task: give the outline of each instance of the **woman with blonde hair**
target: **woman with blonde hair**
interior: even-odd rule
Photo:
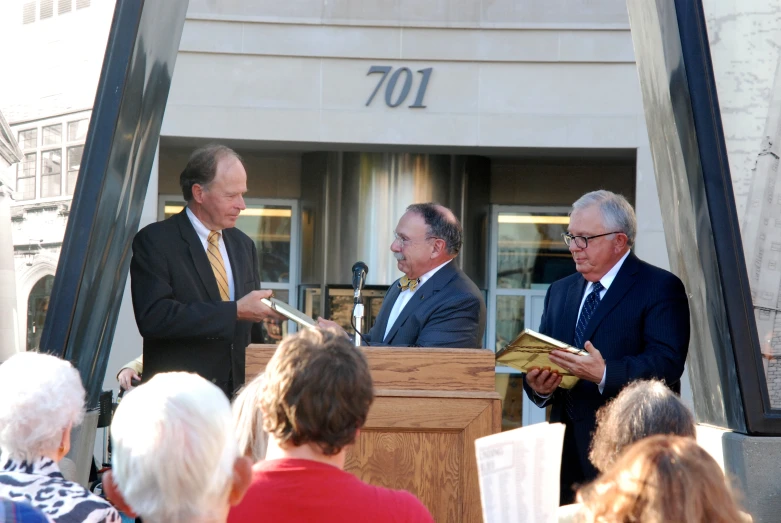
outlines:
[[[264,375],[261,373],[239,391],[233,402],[232,409],[240,455],[251,458],[253,462],[264,460],[268,441],[268,435],[263,429],[263,417],[260,409],[259,400],[265,382]]]
[[[740,511],[725,477],[716,461],[691,438],[665,435],[657,435],[641,440],[630,447],[621,456],[604,474],[577,494],[583,505],[580,522],[616,523],[634,522],[639,523],[732,523],[751,520],[750,516]]]

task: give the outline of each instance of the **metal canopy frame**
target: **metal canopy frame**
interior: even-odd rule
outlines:
[[[764,370],[727,154],[702,0],[627,0],[638,68],[671,265],[687,286],[691,303],[693,332],[689,363],[695,407],[698,421],[753,435],[781,435],[781,410],[771,408]]]
[[[41,341],[41,350],[69,359],[79,371],[87,392],[87,408],[96,408],[101,391],[122,296],[128,272],[132,239],[137,231],[157,145],[188,4],[187,0],[117,0],[79,173]]]

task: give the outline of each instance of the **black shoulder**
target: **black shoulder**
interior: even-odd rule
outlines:
[[[165,220],[151,223],[139,230],[135,237],[137,239],[153,240],[165,237],[171,237],[172,234],[177,233],[178,235],[178,226],[176,222],[178,214]]]

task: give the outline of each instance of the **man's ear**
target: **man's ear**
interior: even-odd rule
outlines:
[[[231,506],[237,506],[246,493],[252,481],[252,462],[250,458],[246,457],[241,457],[236,459],[234,466],[234,472],[233,481],[229,496],[229,502]]]
[[[621,233],[616,235],[616,252],[620,252],[624,250],[628,243],[628,238],[625,233]]]
[[[441,239],[436,238],[434,242],[433,250],[432,251],[431,258],[436,258],[441,255],[445,248],[445,241]]]
[[[203,185],[195,183],[191,189],[193,198],[197,203],[201,204],[203,201],[203,196],[204,190]]]
[[[112,471],[110,470],[103,473],[102,480],[103,491],[105,492],[107,498],[117,509],[130,517],[135,518],[137,515],[124,499],[113,479]]]

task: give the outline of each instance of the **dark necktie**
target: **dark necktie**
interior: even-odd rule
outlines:
[[[584,338],[589,322],[600,302],[600,293],[604,288],[600,282],[597,282],[592,285],[591,291],[586,298],[578,319],[574,341],[574,345],[578,348],[583,348],[586,341]],[[564,402],[565,408],[570,419],[574,419],[574,407],[571,395],[570,390],[564,389]]]
[[[592,285],[591,293],[587,296],[578,319],[574,341],[576,348],[584,348],[584,343],[589,340],[584,339],[585,334],[589,322],[600,302],[600,293],[604,288],[600,282],[597,282]]]

